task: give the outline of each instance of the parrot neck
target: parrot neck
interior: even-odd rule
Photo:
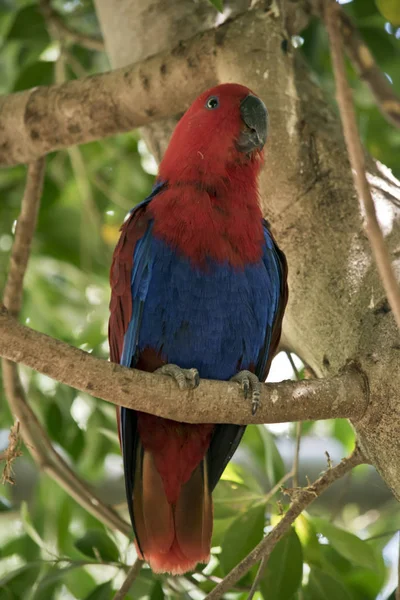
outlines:
[[[166,181],[166,186],[152,201],[149,208],[154,220],[153,231],[154,236],[161,239],[168,245],[190,260],[192,264],[202,269],[207,269],[212,261],[238,268],[258,262],[262,256],[264,241],[262,215],[259,204],[257,175],[260,166],[249,160],[247,165],[239,164],[232,164],[219,175],[212,170],[204,172],[192,167],[183,169],[179,177],[175,176],[166,177],[161,169],[159,180]]]

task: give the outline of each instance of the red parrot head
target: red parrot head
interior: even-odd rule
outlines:
[[[246,87],[238,84],[222,84],[206,91],[197,98],[178,123],[159,169],[159,178],[166,180],[173,178],[188,179],[188,168],[197,168],[197,174],[212,173],[221,176],[236,166],[249,166],[256,176],[263,158],[263,148],[267,139],[268,113],[263,102]]]

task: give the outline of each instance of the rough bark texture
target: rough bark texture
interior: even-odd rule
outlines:
[[[185,0],[175,0],[171,2],[163,0],[151,0],[146,2],[134,1],[122,2],[118,11],[108,0],[100,0],[95,3],[107,50],[113,68],[123,67],[132,63],[139,62],[155,54],[175,48],[179,42],[189,40],[196,34],[214,29],[216,25],[221,24],[227,17],[232,18],[246,11],[251,5],[251,0],[228,0],[224,2],[224,16],[217,12],[208,0],[189,2]],[[140,131],[153,154],[160,159],[166,149],[169,139],[178,118],[171,118],[155,121]],[[189,57],[186,52],[186,64],[193,72],[198,72],[199,61],[204,60],[201,51],[195,57]],[[180,103],[175,112],[168,113],[181,116],[182,109]],[[217,83],[218,79],[209,85],[203,80],[203,90]],[[214,53],[218,42],[207,49]],[[153,94],[162,95],[161,89],[155,89]],[[114,35],[117,30],[119,35]]]
[[[49,152],[73,145],[87,142],[130,130],[154,119],[174,114],[176,110],[184,111],[195,97],[207,86],[216,84],[215,56],[211,50],[215,44],[215,35],[213,31],[194,41],[193,47],[189,43],[183,50],[179,48],[151,58],[143,63],[114,71],[67,82],[61,85],[44,86],[0,97],[0,164],[9,165],[33,161]],[[151,84],[157,78],[157,90],[152,89]],[[199,79],[198,68],[202,75]]]
[[[350,365],[338,377],[301,381],[287,381],[276,384],[266,384],[262,386],[259,407],[255,415],[251,415],[251,399],[245,400],[240,386],[236,383],[202,380],[198,388],[185,392],[178,392],[175,382],[170,378],[123,367],[94,357],[90,354],[21,325],[4,311],[0,309],[0,357],[23,364],[59,381],[89,394],[113,403],[160,416],[190,423],[222,422],[244,424],[253,423],[298,421],[343,417],[361,418],[368,407],[369,395],[365,378],[356,365]],[[316,407],[315,397],[319,400]]]
[[[249,86],[265,100],[270,113],[271,132],[267,147],[265,167],[261,177],[263,209],[281,246],[287,255],[289,266],[290,299],[284,324],[285,341],[321,376],[333,375],[350,359],[356,359],[369,378],[371,405],[365,416],[354,424],[364,450],[396,495],[400,499],[400,471],[397,458],[400,454],[400,406],[397,399],[400,384],[399,355],[400,346],[398,332],[384,296],[365,234],[354,189],[339,122],[327,100],[311,79],[310,74],[297,53],[282,43],[286,36],[280,15],[270,9],[269,3],[258,2],[255,10],[235,17],[230,25],[220,30],[216,71],[219,82],[236,81]],[[183,3],[172,3],[167,0],[144,4],[139,0],[122,0],[111,18],[108,0],[95,0],[107,48],[114,66],[141,59],[160,49],[160,43],[176,45]],[[400,244],[399,212],[390,193],[398,194],[398,190],[390,175],[370,164],[377,215],[385,213],[384,233],[395,266],[399,272],[398,251]],[[162,123],[159,130],[155,125],[149,135],[152,148],[159,154],[165,146],[166,129]],[[192,9],[190,35],[210,25],[196,15],[195,3],[189,3]],[[185,38],[185,29],[178,35]]]

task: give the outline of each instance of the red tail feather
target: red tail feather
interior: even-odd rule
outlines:
[[[154,572],[169,572],[173,574],[181,574],[195,568],[197,562],[209,562],[212,529],[212,501],[208,483],[208,477],[205,454],[213,430],[213,425],[184,425],[147,415],[140,414],[138,425],[141,443],[138,450],[133,496],[133,507],[138,554],[149,563]]]

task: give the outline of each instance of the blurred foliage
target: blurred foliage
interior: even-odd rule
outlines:
[[[25,284],[22,320],[30,326],[104,358],[108,356],[106,336],[109,298],[108,273],[112,250],[126,212],[150,192],[155,165],[135,132],[49,156],[39,221]],[[3,486],[0,499],[0,600],[74,600],[109,600],[118,589],[135,554],[131,543],[120,534],[110,530],[84,510],[49,477],[36,471],[26,449],[15,465],[17,486]],[[336,492],[328,493],[328,501],[319,501],[311,513],[304,513],[272,552],[257,597],[272,600],[368,600],[388,598],[394,589],[393,572],[395,533],[400,526],[399,510],[383,494],[374,494],[380,482],[370,483],[368,468],[359,468]],[[129,599],[202,598],[275,525],[289,498],[279,493],[271,498],[267,493],[292,467],[295,427],[287,425],[273,427],[249,426],[234,460],[230,463],[214,493],[215,517],[212,560],[206,568],[200,565],[190,577],[157,577],[145,566],[130,591]],[[107,503],[121,503],[122,514],[127,518],[122,479],[122,470],[113,407],[23,368],[21,374],[29,401],[58,451]],[[37,4],[31,0],[0,0],[0,94],[54,82],[60,49],[58,42],[51,39]],[[355,0],[345,5],[398,94],[400,87],[398,0]],[[357,112],[363,139],[370,153],[399,174],[400,132],[388,125],[375,106],[370,93],[348,65],[348,71],[355,94]],[[328,447],[336,460],[351,450],[355,434],[346,420],[333,420],[322,423],[304,422],[301,461],[307,469],[299,474],[302,486],[306,484],[305,474],[316,476],[326,465],[324,450]],[[26,169],[21,166],[0,171],[0,289],[4,285],[10,249],[23,191]],[[320,23],[315,20],[293,41],[294,51],[303,52],[317,80],[333,100],[334,92],[327,37]],[[70,26],[88,35],[101,35],[91,0],[57,0],[52,4]],[[70,43],[65,54],[65,77],[70,79],[108,69],[107,56]],[[0,396],[0,450],[5,448],[12,419],[4,397]],[[253,568],[226,598],[245,600],[255,573]],[[286,357],[280,354],[274,362],[275,378],[295,377]],[[214,7],[222,11],[223,1],[213,0]],[[359,493],[369,485],[369,493]]]

